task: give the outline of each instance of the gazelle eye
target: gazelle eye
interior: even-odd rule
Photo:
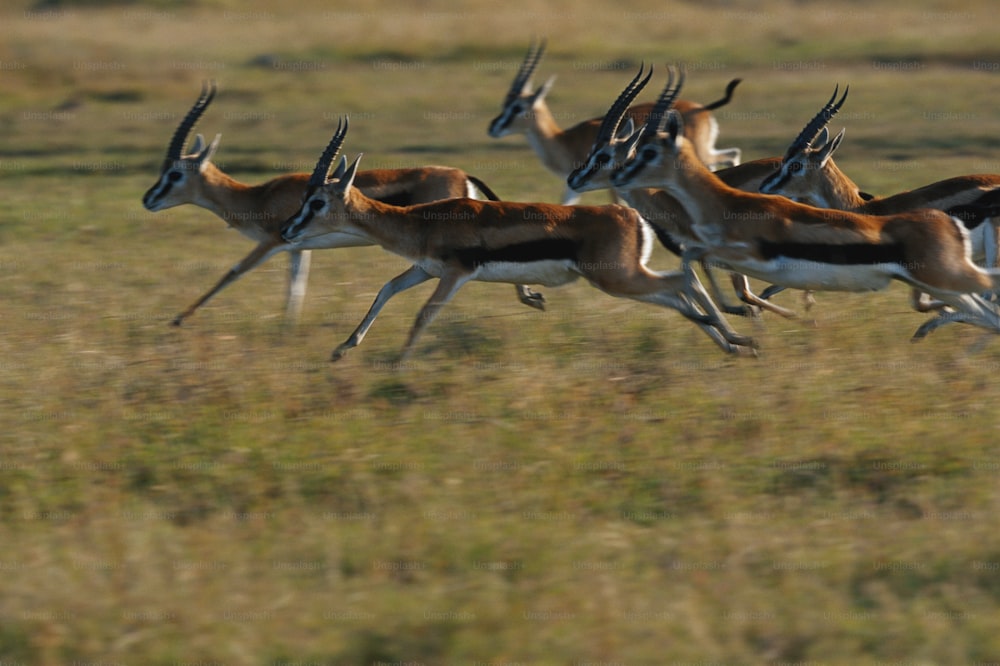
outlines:
[[[800,162],[796,161],[789,164],[788,169],[790,174],[797,174],[804,170],[804,164]]]
[[[604,153],[600,153],[595,156],[595,162],[598,166],[602,166],[606,164],[612,160],[609,154]]]
[[[183,178],[183,174],[179,171],[172,171],[168,173],[167,177],[170,182],[175,183],[179,181]]]
[[[323,208],[325,204],[322,200],[318,199],[313,199],[309,204],[310,209],[315,212],[317,212]]]
[[[653,147],[645,147],[640,154],[643,160],[647,161],[652,161],[657,157],[658,151]]]

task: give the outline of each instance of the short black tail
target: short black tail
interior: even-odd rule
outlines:
[[[733,92],[742,79],[737,78],[730,81],[726,88],[724,97],[703,107],[706,110],[713,110],[728,104],[731,101]]]
[[[467,179],[482,193],[491,201],[501,201],[501,199],[481,180],[471,175],[466,174]]]

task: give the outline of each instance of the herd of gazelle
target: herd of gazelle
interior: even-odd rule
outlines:
[[[718,126],[710,111],[728,103],[739,79],[731,81],[723,98],[706,106],[677,99],[685,77],[671,67],[666,87],[654,104],[630,105],[653,75],[642,67],[604,116],[560,130],[544,100],[554,79],[535,91],[530,81],[544,51],[544,42],[531,47],[488,133],[495,137],[522,131],[547,168],[568,182],[563,204],[503,202],[480,180],[458,169],[437,166],[360,171],[359,160],[338,159],[349,125],[345,116],[311,174],[288,174],[254,186],[238,183],[211,162],[221,137],[208,144],[198,134],[189,153],[183,153],[190,134],[216,93],[208,84],[171,139],[158,180],[142,200],[151,212],[189,203],[209,209],[258,245],[211,289],[172,321],[176,326],[225,287],[278,252],[290,253],[287,316],[296,320],[302,306],[312,249],[377,245],[408,260],[412,266],[385,284],[357,329],[332,353],[335,360],[360,343],[385,303],[395,294],[437,277],[438,285],[419,313],[402,352],[406,356],[425,327],[467,281],[513,283],[522,303],[544,310],[544,298],[525,285],[558,286],[582,277],[605,293],[673,308],[700,327],[721,348],[729,353],[756,354],[754,340],[732,330],[722,313],[751,314],[761,307],[791,318],[794,313],[769,303],[767,296],[785,287],[822,291],[871,291],[898,280],[913,286],[915,308],[938,313],[915,331],[915,340],[947,322],[964,322],[1000,333],[1000,314],[991,299],[999,286],[996,221],[1000,221],[1000,175],[977,175],[952,178],[883,199],[867,195],[835,166],[831,156],[843,138],[843,131],[831,140],[826,126],[846,100],[835,93],[782,156],[740,164],[740,149],[715,149]],[[682,258],[680,270],[665,273],[646,267],[655,240]],[[609,188],[628,205],[572,206],[581,192]],[[726,306],[711,269],[728,270],[744,306]],[[750,292],[747,275],[773,284],[761,298]],[[690,265],[700,260],[713,292],[711,297]]]

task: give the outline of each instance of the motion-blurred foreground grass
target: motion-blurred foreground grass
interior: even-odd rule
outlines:
[[[248,183],[311,166],[341,113],[352,115],[347,153],[365,152],[364,167],[441,163],[466,168],[508,199],[555,201],[562,190],[518,136],[494,141],[485,132],[533,34],[549,36],[550,50],[537,76],[560,75],[549,102],[564,126],[603,112],[639,62],[688,62],[687,98],[712,101],[732,77],[744,78],[732,104],[719,111],[720,146],[739,145],[746,160],[780,153],[838,83],[852,85],[848,104],[832,126],[849,128],[837,162],[867,190],[884,194],[965,172],[1000,172],[994,7],[989,3],[770,2],[515,5],[375,2],[359,8],[262,3],[7,4],[0,17],[0,317],[0,408],[0,664],[340,664],[985,663],[1000,660],[1000,567],[998,418],[1000,341],[956,325],[915,346],[906,341],[924,317],[910,311],[902,285],[874,295],[818,294],[819,305],[801,320],[732,321],[763,346],[759,360],[730,360],[674,312],[608,298],[583,284],[548,290],[545,314],[518,305],[507,286],[471,284],[448,306],[402,368],[395,358],[428,286],[394,299],[360,348],[335,366],[325,360],[362,316],[379,286],[406,265],[375,248],[316,253],[303,321],[294,328],[282,323],[285,259],[277,258],[228,289],[177,330],[167,324],[252,246],[202,209],[145,213],[139,197],[154,182],[167,140],[206,77],[219,81],[220,93],[198,129],[224,135],[216,163]],[[653,265],[671,269],[677,260],[657,252]],[[797,294],[778,298],[801,310]]]

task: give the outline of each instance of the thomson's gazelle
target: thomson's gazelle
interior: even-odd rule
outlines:
[[[652,76],[652,68],[645,79],[641,68],[639,73],[628,85],[606,114],[589,155],[580,167],[572,172],[567,180],[568,185],[577,192],[608,188],[613,188],[619,198],[640,212],[646,220],[665,231],[675,247],[670,249],[680,256],[684,247],[692,242],[691,221],[681,205],[673,196],[661,189],[639,188],[616,188],[610,178],[629,158],[635,143],[633,120],[624,116],[624,111]],[[731,186],[747,191],[756,191],[763,179],[772,174],[781,163],[780,158],[766,158],[716,171],[718,177]],[[738,308],[725,305],[709,265],[703,264],[714,293],[724,311],[731,314],[748,314],[753,306],[768,310],[785,317],[794,317],[795,313],[761,298],[753,293],[745,276],[732,272],[731,278],[739,298],[748,305]],[[670,103],[670,96],[661,96],[661,103],[650,112],[657,119],[669,110],[662,102]]]
[[[369,198],[353,186],[360,156],[348,167],[343,159],[331,175],[329,169],[339,151],[348,127],[346,119],[320,158],[310,180],[304,203],[283,229],[283,237],[290,242],[308,242],[312,236],[333,232],[357,233],[374,240],[385,249],[414,263],[382,288],[360,326],[333,353],[334,361],[359,344],[382,307],[394,294],[436,277],[440,281],[417,317],[402,353],[404,359],[424,328],[467,281],[534,283],[552,286],[564,284],[581,277],[608,294],[673,308],[696,323],[725,351],[753,353],[752,341],[730,329],[692,272],[692,289],[688,289],[689,278],[680,272],[663,274],[649,270],[645,264],[652,247],[654,233],[646,222],[632,209],[614,205],[595,207],[456,199],[406,207],[392,206]]]
[[[524,133],[533,149],[546,168],[563,180],[587,157],[593,144],[602,118],[595,118],[578,123],[566,129],[561,129],[545,99],[556,78],[551,76],[539,89],[533,89],[531,78],[544,52],[545,40],[531,46],[514,79],[503,102],[500,114],[491,121],[488,132],[491,137],[497,138],[516,133]],[[718,124],[711,111],[728,104],[740,79],[733,79],[727,86],[724,97],[707,105],[677,99],[676,106],[684,116],[686,136],[691,140],[699,157],[713,169],[739,164],[741,152],[739,148],[715,149],[718,132]],[[638,124],[645,121],[654,104],[646,103],[631,107],[625,113]],[[579,201],[579,195],[571,189],[566,189],[562,201],[563,205]]]
[[[831,139],[827,126],[847,98],[847,90],[836,103],[837,89],[830,100],[804,128],[788,148],[779,169],[760,184],[760,192],[781,195],[800,202],[823,207],[876,215],[887,215],[923,208],[935,208],[957,217],[969,231],[973,261],[991,268],[997,265],[997,225],[1000,220],[1000,174],[979,174],[953,177],[890,196],[873,198],[861,192],[857,185],[837,167],[832,157],[844,137],[844,129]],[[923,311],[935,306],[921,300],[917,308]]]
[[[367,239],[351,235],[332,233],[293,247],[281,239],[280,230],[285,221],[300,206],[309,176],[305,173],[283,175],[257,185],[246,185],[232,178],[211,162],[222,137],[218,134],[208,146],[201,135],[197,135],[190,152],[183,155],[184,147],[193,128],[215,96],[215,86],[206,84],[200,96],[176,129],[168,147],[158,180],[143,196],[145,209],[156,212],[184,204],[198,205],[214,213],[243,235],[257,242],[257,246],[221,278],[218,283],[174,319],[172,323],[177,326],[220,291],[275,254],[284,251],[289,251],[289,279],[286,313],[290,320],[298,319],[308,280],[310,250],[372,245]],[[357,174],[356,185],[371,197],[400,204],[408,204],[475,195],[477,189],[488,198],[496,198],[485,184],[459,169],[433,166],[404,169],[386,169],[362,171]],[[523,303],[544,310],[544,297],[518,285],[519,296]]]
[[[945,323],[958,320],[1000,333],[1000,315],[979,293],[996,289],[1000,276],[995,269],[982,269],[971,262],[967,230],[956,220],[939,210],[926,209],[888,216],[877,216],[810,207],[779,196],[747,193],[728,186],[702,165],[681,133],[679,116],[671,112],[659,125],[646,127],[632,160],[612,177],[616,186],[662,186],[679,200],[691,218],[697,245],[691,249],[691,256],[707,256],[711,261],[762,280],[799,289],[852,291],[879,290],[896,279],[930,294],[954,309],[926,322],[915,332],[916,339]]]

